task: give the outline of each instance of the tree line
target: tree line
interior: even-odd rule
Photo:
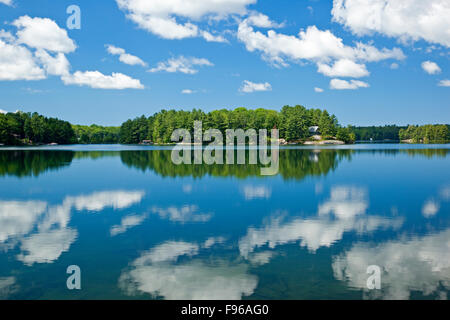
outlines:
[[[110,144],[119,143],[119,139],[120,127],[106,127],[95,125],[87,126],[77,125],[73,125],[66,121],[60,120],[56,118],[50,118],[34,113],[20,112],[0,114],[0,144],[7,145],[34,145],[55,143],[60,144]]]
[[[6,114],[0,113],[0,144],[11,145],[34,144],[47,144],[51,143],[66,144],[76,143],[77,141],[75,133],[70,123],[56,118],[48,118],[36,113],[15,112]]]
[[[399,131],[402,129],[406,129],[407,127],[398,126],[394,125],[388,125],[384,126],[379,126],[357,127],[350,127],[355,134],[355,136],[357,141],[368,141],[372,140],[375,141],[392,140],[396,141],[400,140],[399,137]]]
[[[321,134],[324,138],[339,137],[348,142],[354,141],[354,136],[349,128],[342,128],[339,124],[336,116],[329,114],[327,110],[313,109],[307,109],[302,106],[284,106],[280,112],[273,110],[259,108],[255,110],[251,110],[241,107],[233,110],[223,109],[206,113],[197,109],[189,111],[163,110],[149,117],[143,116],[124,122],[120,129],[120,143],[129,144],[135,144],[146,140],[156,143],[170,143],[172,132],[176,129],[182,128],[193,131],[195,121],[202,121],[203,130],[218,129],[225,135],[226,129],[241,129],[245,130],[252,129],[258,130],[265,129],[269,131],[274,128],[279,129],[280,138],[290,141],[300,141],[310,137],[309,127],[318,126]]]
[[[450,125],[432,125],[414,126],[410,125],[405,129],[401,129],[399,133],[399,139],[403,141],[406,140],[410,140],[415,143],[445,142],[450,141]]]
[[[120,127],[109,127],[99,126],[94,124],[90,126],[78,125],[74,125],[72,126],[75,132],[79,144],[115,144],[119,143],[120,137],[119,139]]]
[[[350,128],[354,133],[357,141],[370,141],[368,140],[379,141],[389,140],[398,141],[404,141],[409,140],[415,143],[445,142],[450,141],[449,133],[450,131],[450,125],[429,125],[417,126],[411,125],[407,126],[387,125],[385,126],[353,127]]]
[[[322,139],[335,139],[350,143],[357,141],[407,140],[417,143],[444,142],[450,141],[450,125],[400,126],[392,125],[381,127],[344,127],[340,125],[335,115],[329,114],[327,110],[311,109],[299,105],[295,106],[284,106],[281,111],[260,108],[255,110],[240,108],[232,110],[224,109],[207,112],[196,109],[189,111],[163,110],[149,117],[143,116],[128,120],[119,127],[113,127],[72,125],[68,122],[54,118],[45,117],[36,113],[28,113],[20,112],[0,114],[0,145],[33,145],[54,143],[61,144],[108,144],[112,143],[137,144],[146,140],[158,144],[170,143],[173,130],[182,128],[192,130],[195,121],[203,121],[203,130],[212,129],[218,129],[225,135],[226,129],[253,129],[257,130],[264,129],[269,131],[274,128],[279,129],[280,137],[289,142],[300,142],[309,139],[311,135],[308,128],[318,126]]]

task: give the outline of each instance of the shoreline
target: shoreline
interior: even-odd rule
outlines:
[[[412,143],[384,141],[377,142],[357,141],[354,143],[328,143],[314,142],[310,141],[309,143],[289,143],[277,146],[281,148],[300,147],[308,148],[321,147],[344,147],[361,146],[365,145],[370,146],[380,146],[384,145],[397,146],[411,146],[409,147],[418,146],[446,146],[450,144],[450,141],[444,142],[416,143],[412,142]],[[139,147],[144,149],[153,147],[160,148],[177,146],[174,144],[131,144],[110,143],[106,144],[69,144],[47,145],[0,145],[0,151],[11,149],[33,149],[56,150],[62,150],[69,149],[72,147],[123,147],[127,148]],[[199,144],[193,145],[192,143],[191,147],[199,147]],[[207,144],[200,146],[203,147],[209,146]],[[250,145],[245,145],[246,149]],[[188,146],[186,143],[182,146]],[[241,146],[233,146],[236,147],[243,147]],[[255,147],[254,145],[249,147]]]

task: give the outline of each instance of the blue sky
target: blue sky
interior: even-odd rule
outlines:
[[[104,0],[100,1],[76,0],[0,0],[0,110],[13,111],[17,110],[34,111],[80,124],[120,125],[126,119],[142,115],[150,115],[162,109],[185,109],[200,108],[206,111],[236,107],[281,109],[283,105],[299,104],[309,107],[325,108],[336,115],[342,124],[360,125],[450,123],[450,21],[450,3],[446,0],[370,0],[305,0],[299,1],[277,0],[221,0],[213,2],[206,0]],[[76,4],[81,10],[81,29],[68,29],[66,8]]]

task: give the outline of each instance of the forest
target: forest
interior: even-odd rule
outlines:
[[[326,110],[310,109],[298,105],[296,106],[285,106],[279,111],[261,108],[253,110],[241,107],[233,110],[224,109],[212,111],[207,113],[196,108],[191,111],[163,110],[149,117],[143,116],[125,121],[120,127],[107,127],[96,125],[73,125],[68,122],[54,118],[50,118],[34,113],[17,112],[13,113],[0,113],[0,145],[38,145],[55,143],[60,144],[137,144],[146,141],[157,144],[171,143],[171,137],[173,130],[182,128],[192,130],[194,121],[203,121],[203,130],[212,129],[219,129],[224,134],[227,129],[265,129],[269,131],[275,128],[279,129],[280,137],[289,142],[301,142],[309,139],[311,135],[308,128],[318,125],[322,139],[335,139],[350,143],[357,141],[384,141],[388,140],[421,143],[446,142],[450,141],[450,125],[396,126],[397,125],[362,127],[351,126],[345,127],[340,125],[337,118]]]
[[[405,129],[401,129],[399,133],[399,139],[403,141],[409,140],[414,143],[421,143],[442,142],[446,142],[450,141],[450,125],[434,125],[414,126],[410,125]]]
[[[44,144],[54,143],[61,144],[69,144],[77,142],[76,136],[71,124],[69,122],[60,120],[55,118],[48,118],[36,113],[15,112],[6,114],[0,113],[0,144],[9,145]]]
[[[411,126],[403,126],[391,125],[381,126],[359,127],[351,127],[351,131],[354,132],[357,141],[384,141],[388,140],[397,141],[408,141],[416,143],[445,142],[450,141],[450,125],[439,125],[435,125]]]
[[[399,132],[401,129],[405,129],[408,127],[404,127],[393,125],[388,125],[384,126],[380,126],[358,127],[350,127],[355,134],[355,136],[357,141],[379,141],[390,140],[399,141]]]
[[[88,126],[72,125],[68,122],[53,118],[48,118],[35,113],[14,112],[16,113],[0,113],[0,144],[9,145],[35,145],[55,143],[58,144],[72,144],[76,143],[83,144],[103,144],[118,143],[120,127],[106,127],[95,125]]]
[[[96,125],[95,124],[90,126],[76,125],[72,126],[75,132],[79,144],[115,144],[119,143],[119,139],[120,127],[107,127]]]
[[[321,135],[325,139],[335,137],[340,138],[347,142],[354,142],[354,136],[350,129],[341,127],[336,117],[325,110],[315,109],[307,109],[301,105],[296,106],[284,106],[280,112],[274,110],[262,109],[250,110],[242,107],[232,110],[222,109],[207,113],[196,109],[189,111],[163,110],[149,117],[142,116],[125,122],[120,129],[120,142],[126,144],[135,144],[147,140],[156,143],[170,143],[173,130],[181,128],[193,130],[194,121],[203,121],[203,130],[212,129],[218,129],[224,134],[227,129],[253,129],[257,130],[264,129],[270,130],[276,128],[280,130],[280,138],[290,141],[297,141],[304,140],[310,137],[309,126],[319,126]]]

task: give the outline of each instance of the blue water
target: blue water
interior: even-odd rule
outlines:
[[[170,147],[115,146],[66,146],[31,148],[0,148],[0,299],[448,299],[450,291],[450,145],[361,144],[341,147],[289,147],[280,149],[280,172],[274,176],[260,176],[259,166],[243,165],[226,166],[188,165],[176,166],[170,162]],[[78,265],[81,271],[81,290],[68,290],[66,267]],[[368,266],[380,267],[380,289],[368,289]]]

